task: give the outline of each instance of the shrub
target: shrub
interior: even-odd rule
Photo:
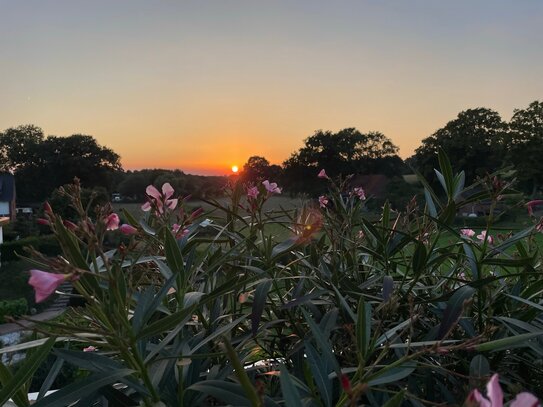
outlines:
[[[248,191],[240,182],[231,185],[228,204],[214,203],[217,216],[212,223],[185,216],[168,183],[159,191],[149,187],[150,209],[146,218],[139,221],[124,213],[132,228],[128,240],[108,252],[101,246],[111,217],[111,207],[103,207],[92,220],[81,205],[77,184],[69,192],[80,221],[68,229],[53,211],[47,215],[67,261],[38,257],[44,268],[71,279],[87,305],[51,329],[51,338],[34,353],[27,367],[33,370],[52,348],[55,334],[94,346],[85,352],[58,348],[53,351],[59,364],[65,361],[89,372],[88,376],[42,400],[42,405],[84,401],[89,404],[104,397],[116,405],[176,406],[181,405],[310,405],[337,406],[461,405],[474,387],[482,387],[492,373],[499,373],[507,397],[524,389],[542,395],[543,323],[541,317],[542,263],[538,239],[543,223],[540,219],[521,232],[496,234],[491,225],[485,234],[459,230],[454,224],[457,208],[479,198],[494,201],[508,193],[509,187],[490,178],[480,181],[476,194],[465,193],[463,172],[455,175],[446,157],[440,153],[438,177],[444,192],[442,199],[423,179],[425,208],[411,202],[404,212],[395,212],[385,203],[378,221],[367,219],[363,190],[350,191],[326,178],[330,190],[318,203],[310,202],[294,211],[264,212],[263,205],[278,188],[271,183]],[[282,240],[267,232],[278,226],[287,231],[289,237]],[[204,226],[216,230],[213,238],[198,234]],[[49,276],[50,281],[59,282],[58,276]],[[121,381],[126,389],[112,386]]]
[[[61,253],[60,247],[54,235],[49,235],[47,236],[43,236],[29,237],[17,240],[6,242],[0,245],[0,261],[5,262],[16,261],[20,259],[18,255],[26,255],[24,248],[30,246],[48,256],[55,256]]]
[[[14,300],[6,300],[0,301],[0,323],[6,322],[5,316],[9,316],[16,317],[24,314],[27,312],[28,306],[26,299],[22,298]]]

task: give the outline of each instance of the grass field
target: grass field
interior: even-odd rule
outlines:
[[[306,200],[290,198],[285,196],[273,196],[265,203],[264,207],[265,211],[272,211],[291,210],[302,207],[304,203],[309,201]],[[198,200],[191,200],[185,205],[189,209],[195,209],[201,207],[204,211],[204,216],[207,214],[214,217],[224,217],[224,211],[219,211],[211,205],[205,202]],[[120,212],[124,209],[133,215],[136,219],[140,219],[144,213],[141,209],[142,203],[112,203],[113,207],[116,212]],[[228,198],[220,198],[216,200],[222,205],[226,205],[228,201]]]

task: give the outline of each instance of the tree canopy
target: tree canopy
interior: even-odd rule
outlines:
[[[415,165],[427,179],[435,179],[434,169],[438,167],[438,149],[442,148],[456,168],[464,170],[468,181],[472,181],[476,176],[480,176],[498,169],[503,164],[503,154],[504,142],[507,130],[507,125],[496,111],[485,108],[477,108],[463,111],[458,114],[457,118],[449,122],[430,136],[422,140],[421,146],[417,149],[414,157]]]
[[[517,169],[517,177],[526,191],[531,190],[532,194],[536,193],[538,189],[543,183],[543,103],[538,101],[534,101],[525,109],[516,109],[509,123],[510,129],[509,133],[506,139],[507,147],[506,159]]]
[[[245,164],[244,163],[243,169],[240,175],[245,182],[254,183],[268,179],[273,179],[277,180],[281,175],[282,170],[280,166],[276,165],[271,165],[269,161],[265,158],[260,156],[251,156]]]
[[[0,134],[0,154],[2,158],[1,169],[15,173],[17,185],[17,194],[20,199],[31,201],[37,201],[45,199],[55,188],[72,181],[74,177],[78,177],[83,185],[88,188],[100,186],[110,189],[113,173],[121,170],[120,159],[119,155],[109,148],[100,146],[92,136],[77,134],[66,137],[49,136],[45,138],[42,130],[35,126],[28,125],[8,129]]]
[[[284,162],[285,180],[291,189],[309,192],[314,189],[312,185],[313,179],[320,168],[325,168],[329,176],[347,175],[359,173],[388,173],[385,175],[394,175],[402,171],[403,162],[397,155],[398,149],[389,138],[379,132],[362,133],[354,128],[346,128],[335,133],[328,131],[319,130],[305,140],[304,146]]]

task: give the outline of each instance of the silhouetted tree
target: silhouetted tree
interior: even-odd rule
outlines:
[[[290,189],[314,193],[322,189],[322,184],[316,180],[316,175],[321,168],[325,168],[329,176],[345,175],[360,173],[368,174],[385,171],[390,175],[402,172],[403,161],[397,156],[398,148],[385,136],[379,132],[362,133],[354,128],[348,128],[335,132],[318,130],[304,141],[305,145],[297,152],[293,153],[289,159],[284,162],[285,179],[286,185]]]
[[[85,188],[101,187],[110,188],[114,172],[121,171],[120,156],[107,147],[100,146],[92,136],[84,135],[74,135],[67,137],[50,136],[45,138],[41,129],[30,125],[8,129],[0,134],[0,155],[2,159],[2,167],[13,172],[16,178],[18,199],[30,201],[39,201],[48,197],[54,189],[64,184],[70,183],[74,177],[78,177]]]
[[[422,141],[422,145],[417,149],[413,160],[417,169],[428,179],[435,180],[434,168],[438,168],[438,152],[439,146],[445,151],[456,170],[464,170],[466,174],[466,179],[469,183],[477,177],[496,170],[503,164],[503,157],[504,143],[507,130],[507,125],[495,111],[484,108],[468,109],[459,113],[456,119],[449,122],[441,129]]]
[[[265,158],[260,156],[253,156],[248,159],[247,163],[244,164],[242,173],[240,174],[244,182],[256,183],[267,179],[270,180],[277,180],[281,175],[282,170],[280,166],[276,165],[270,165],[269,161]]]
[[[506,158],[514,166],[517,171],[517,176],[523,187],[534,196],[543,183],[543,103],[538,101],[534,101],[525,109],[516,109],[513,116],[510,121],[510,131],[507,137],[507,153]]]

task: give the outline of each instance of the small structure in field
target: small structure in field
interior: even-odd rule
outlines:
[[[15,183],[14,176],[10,174],[6,173],[0,173],[0,217],[7,217],[14,222],[16,213],[16,204]]]

